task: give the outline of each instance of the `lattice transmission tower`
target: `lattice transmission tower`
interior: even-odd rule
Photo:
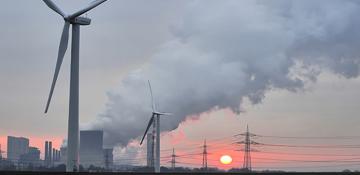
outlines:
[[[257,145],[261,143],[256,142],[251,140],[251,138],[256,136],[258,135],[249,132],[249,129],[247,125],[247,129],[246,132],[236,135],[239,136],[245,136],[245,138],[243,141],[235,142],[238,144],[243,144],[244,146],[244,148],[237,151],[242,151],[244,152],[243,169],[248,171],[252,171],[251,153],[252,152],[258,152],[258,150],[254,149],[251,148],[251,145]]]
[[[202,168],[202,169],[206,171],[208,169],[207,154],[208,154],[207,149],[206,140],[204,140],[203,151],[202,155],[203,153]]]
[[[171,167],[174,171],[175,170],[176,162],[176,157],[174,148],[173,147],[173,152],[171,156],[172,160],[171,158]]]

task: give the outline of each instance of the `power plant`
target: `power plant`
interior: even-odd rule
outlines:
[[[61,154],[59,149],[57,149],[53,148],[52,141],[45,141],[44,152],[45,152],[44,159],[44,163],[46,167],[51,167],[60,162],[61,158]]]
[[[195,0],[179,1],[85,0],[77,1],[41,0],[36,2],[4,0],[0,7],[0,81],[2,85],[0,103],[0,174],[119,174],[275,174],[312,173],[360,174],[360,137],[358,133],[360,94],[360,34],[359,29],[360,1],[349,0],[289,1],[276,0],[244,1],[203,1]]]
[[[14,161],[16,161],[16,162],[20,160],[20,156],[28,153],[29,151],[29,138],[19,137],[8,136],[7,141],[7,146],[8,150],[7,151],[7,159]]]
[[[88,167],[91,165],[98,166],[102,166],[104,165],[104,161],[103,138],[103,131],[97,130],[88,130],[84,131],[80,131],[80,164],[84,166],[84,167]]]
[[[40,167],[44,167],[50,169],[67,163],[67,148],[65,144],[59,149],[54,147],[53,141],[44,141],[44,151],[43,158],[41,158],[41,152],[39,148],[34,147],[29,144],[31,140],[24,137],[20,137],[8,136],[7,141],[7,148],[6,157],[4,160],[11,161],[9,162],[16,164],[20,168],[25,168],[29,166]],[[91,166],[102,167],[109,171],[112,169],[114,164],[113,159],[113,148],[108,148],[104,147],[103,142],[103,131],[99,130],[84,130],[80,132],[80,162],[83,168],[88,168]],[[0,152],[3,153],[1,147],[0,148]],[[0,168],[1,171],[1,165]]]

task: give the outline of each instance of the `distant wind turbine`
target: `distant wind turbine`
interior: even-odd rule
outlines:
[[[107,0],[96,0],[92,2],[84,8],[70,15],[65,14],[59,7],[50,0],[43,0],[47,6],[63,17],[65,22],[61,38],[56,66],[50,91],[46,106],[45,113],[48,113],[49,106],[53,93],[60,69],[64,56],[68,46],[69,32],[70,23],[72,26],[72,37],[71,60],[70,87],[69,113],[68,128],[68,135],[67,156],[66,171],[70,172],[73,171],[78,171],[79,167],[79,100],[79,47],[80,29],[80,25],[90,25],[91,21],[89,18],[80,16],[106,1]]]
[[[155,159],[155,172],[160,172],[160,116],[165,115],[170,116],[168,115],[173,115],[170,113],[158,112],[155,104],[151,86],[150,81],[148,81],[149,87],[152,103],[152,115],[149,121],[145,132],[141,140],[140,145],[142,144],[145,137],[150,127],[153,124],[153,122],[156,127],[156,139],[155,146],[156,144],[155,151],[156,156]]]

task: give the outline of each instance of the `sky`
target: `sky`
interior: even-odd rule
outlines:
[[[80,123],[82,129],[104,129],[106,147],[116,146],[115,155],[116,162],[123,163],[135,154],[136,159],[128,160],[134,164],[143,164],[144,146],[139,147],[138,142],[144,131],[151,114],[151,102],[146,80],[151,81],[157,106],[161,111],[175,114],[161,119],[163,155],[167,156],[167,149],[177,148],[178,155],[201,152],[203,140],[208,139],[211,165],[226,169],[242,166],[242,152],[235,151],[233,135],[243,132],[249,123],[250,131],[260,135],[313,137],[356,136],[349,139],[289,139],[258,137],[257,142],[273,144],[328,145],[360,144],[360,138],[356,137],[360,102],[359,53],[360,36],[358,32],[360,7],[359,2],[351,0],[320,0],[315,2],[308,0],[264,0],[252,1],[188,0],[182,1],[110,0],[86,14],[93,20],[91,26],[81,26],[80,57]],[[0,140],[2,148],[6,150],[6,135],[30,137],[30,145],[42,148],[44,140],[53,140],[58,148],[67,134],[70,50],[66,54],[48,114],[44,114],[45,105],[55,65],[57,51],[63,23],[61,17],[52,11],[41,1],[4,0],[0,9],[0,61],[0,118]],[[336,154],[360,154],[360,150],[354,148],[318,149],[286,147],[263,147],[255,148],[263,151],[253,153],[253,167],[291,170],[328,171],[359,168],[351,164],[358,163],[358,157],[307,157],[294,155],[307,153]],[[67,13],[73,12],[90,2],[86,1],[54,0]],[[218,164],[218,160],[221,154],[231,154],[235,163],[228,166]],[[194,156],[180,161],[189,166],[201,166],[201,157]],[[302,168],[296,167],[302,159],[321,160],[317,163],[301,162]],[[280,154],[272,155],[264,152],[291,152],[292,156]],[[341,162],[320,162],[325,159],[341,159]],[[268,159],[284,159],[293,161],[277,161]],[[168,164],[165,157],[163,163]]]

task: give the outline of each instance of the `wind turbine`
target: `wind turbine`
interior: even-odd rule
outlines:
[[[57,13],[62,16],[65,22],[60,42],[57,61],[52,83],[49,95],[46,106],[45,113],[48,113],[49,106],[55,86],[58,76],[63,59],[68,46],[69,32],[69,28],[72,24],[72,37],[71,60],[70,87],[69,111],[68,130],[67,162],[66,167],[66,171],[70,172],[73,171],[77,171],[79,168],[79,105],[79,47],[80,29],[80,25],[90,25],[91,21],[91,18],[82,17],[80,16],[106,1],[107,0],[96,0],[92,2],[84,8],[72,14],[68,15],[63,12],[59,7],[50,0],[43,0],[46,5]]]
[[[145,137],[151,125],[153,124],[153,130],[156,125],[156,130],[155,155],[156,155],[155,160],[155,172],[160,172],[160,116],[165,115],[170,116],[168,115],[173,115],[170,113],[166,113],[157,111],[153,96],[151,85],[149,80],[148,82],[149,87],[152,103],[152,115],[149,121],[145,132],[141,140],[140,145],[142,144]]]

